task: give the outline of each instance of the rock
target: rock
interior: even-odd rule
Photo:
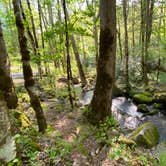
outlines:
[[[127,137],[121,136],[118,138],[118,142],[121,143],[125,144],[132,147],[134,146],[135,148],[136,144],[135,141],[131,140],[133,139],[128,139]]]
[[[123,96],[123,93],[121,89],[119,88],[118,87],[115,83],[113,87],[113,92],[112,92],[114,97]]]
[[[154,103],[153,106],[154,109],[163,109],[164,107],[165,106],[161,103]]]
[[[153,110],[144,114],[144,116],[149,115],[154,115],[158,113],[160,111],[157,109],[153,109]]]
[[[61,79],[60,77],[57,81],[61,83],[67,83],[67,78],[63,77]]]
[[[129,137],[129,139],[131,139],[136,142],[137,145],[142,146],[145,148],[151,148],[156,145],[159,141],[159,133],[156,126],[152,123],[151,122],[147,122],[140,126],[134,131],[133,131]]]
[[[72,83],[75,84],[79,84],[79,79],[77,78],[72,78]]]
[[[166,92],[158,92],[154,93],[154,101],[158,103],[164,103],[162,104],[166,105]]]
[[[137,103],[142,104],[148,104],[152,103],[153,99],[153,97],[147,93],[139,93],[141,94],[136,94],[133,96],[133,100]]]
[[[143,113],[149,113],[149,111],[146,104],[139,104],[137,108],[137,111]]]

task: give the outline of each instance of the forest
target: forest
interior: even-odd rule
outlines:
[[[166,166],[166,41],[166,0],[160,0],[37,0],[0,0],[0,166]]]

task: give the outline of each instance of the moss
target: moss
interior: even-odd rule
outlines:
[[[136,146],[135,140],[134,142],[132,139],[127,138],[123,136],[121,136],[118,138],[118,142],[125,144],[129,146]]]
[[[155,102],[162,103],[164,103],[165,105],[166,101],[166,92],[157,92],[154,94],[154,98]]]
[[[131,134],[129,138],[135,141],[137,144],[138,145],[142,146],[146,148],[150,148],[154,146],[158,143],[159,139],[159,133],[156,127],[153,123],[149,122],[148,122],[144,124],[139,127]]]
[[[145,113],[149,113],[149,111],[146,105],[147,104],[140,104],[139,106],[138,104],[137,111],[140,112]]]
[[[140,94],[135,94],[133,97],[134,101],[140,104],[148,104],[152,103],[153,99],[153,97],[152,96],[148,96],[142,93]]]
[[[154,103],[153,106],[154,109],[162,109],[164,107],[162,103]]]
[[[145,115],[154,115],[158,113],[160,111],[157,109],[153,109],[153,110],[149,112],[144,114]]]

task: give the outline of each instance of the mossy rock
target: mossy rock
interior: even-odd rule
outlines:
[[[159,113],[159,110],[157,109],[153,109],[153,110],[144,114],[144,116],[147,115],[154,115]]]
[[[160,103],[154,103],[153,106],[154,109],[163,109],[164,108],[164,104]]]
[[[149,113],[149,111],[146,104],[139,104],[137,107],[137,111],[143,113]]]
[[[133,99],[136,103],[141,104],[148,104],[152,103],[153,99],[153,97],[149,95],[142,93],[138,94],[135,94],[133,97]]]
[[[136,142],[137,145],[142,146],[145,148],[151,148],[156,145],[159,141],[159,133],[157,128],[153,123],[149,122],[147,122],[140,126],[134,131],[133,131],[129,137],[129,139],[131,139]]]
[[[154,95],[154,101],[158,103],[164,103],[166,106],[166,92],[156,92]]]
[[[119,88],[118,87],[116,84],[113,86],[113,95],[114,97],[123,96],[123,93],[121,89]]]
[[[123,136],[121,136],[118,138],[118,142],[121,143],[128,145],[128,146],[135,147],[136,145],[135,141],[133,141],[133,140]]]

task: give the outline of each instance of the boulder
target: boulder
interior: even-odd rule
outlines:
[[[136,142],[137,145],[142,146],[145,148],[151,148],[156,145],[159,141],[159,133],[157,128],[153,123],[149,122],[147,122],[140,126],[134,131],[130,134],[129,139],[131,139]]]
[[[165,102],[166,104],[166,92],[156,92],[154,95],[154,101],[158,103],[162,103],[166,105]]]
[[[141,104],[151,104],[153,100],[153,97],[148,93],[144,93],[146,92],[142,93],[136,94],[133,96],[133,99],[136,103]]]
[[[159,113],[159,110],[157,109],[153,109],[153,110],[144,114],[144,116],[149,115],[154,115]]]

